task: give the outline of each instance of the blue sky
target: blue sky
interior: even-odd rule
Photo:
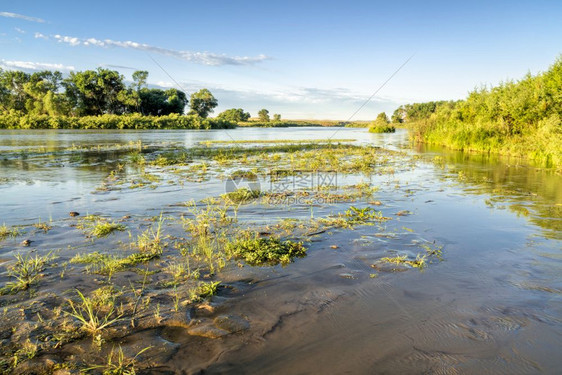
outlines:
[[[254,116],[261,107],[286,118],[347,119],[408,57],[415,55],[354,119],[372,120],[380,111],[392,112],[398,105],[410,102],[462,98],[475,87],[521,77],[528,72],[535,73],[545,70],[562,53],[562,1],[475,1],[458,3],[450,1],[242,1],[99,1],[93,2],[57,1],[1,0],[0,5],[0,66],[5,69],[58,69],[63,71],[92,69],[101,66],[117,70],[129,80],[133,70],[149,70],[149,84],[176,88],[176,81],[189,94],[203,87],[209,88],[220,102],[215,114],[227,108],[242,107]]]

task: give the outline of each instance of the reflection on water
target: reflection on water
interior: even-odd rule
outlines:
[[[313,236],[308,256],[286,267],[230,269],[223,280],[251,280],[243,285],[233,283],[231,295],[223,296],[222,312],[246,317],[253,327],[248,333],[217,340],[203,339],[193,346],[193,338],[181,330],[136,332],[141,342],[148,339],[176,348],[166,359],[166,371],[191,373],[204,369],[209,373],[534,373],[538,372],[557,373],[562,363],[559,352],[562,334],[562,176],[497,157],[464,154],[437,148],[416,148],[417,167],[369,177],[368,181],[379,188],[374,198],[383,204],[376,207],[393,220],[377,227],[365,226]],[[148,172],[123,162],[134,154],[136,141],[150,148],[189,148],[204,140],[347,138],[385,148],[402,149],[409,147],[406,131],[389,134],[368,134],[365,129],[332,129],[328,128],[278,129],[257,128],[216,131],[0,131],[0,224],[19,225],[40,218],[62,219],[73,211],[117,217],[125,215],[156,216],[164,209],[168,215],[181,213],[178,203],[222,194],[224,181],[216,178],[189,181],[178,172],[174,184],[150,184],[150,180],[162,177],[157,168]],[[444,261],[433,264],[425,271],[376,273],[371,264],[383,254],[409,252],[420,243],[443,244]],[[250,206],[240,209],[239,218],[266,221],[274,217],[327,215],[335,207],[270,207],[266,217],[263,210]],[[146,187],[135,189],[116,185],[120,181],[147,183]],[[55,241],[63,249],[67,240],[63,235]],[[405,216],[395,215],[405,209],[413,214]],[[2,249],[3,254],[15,249],[9,246]]]

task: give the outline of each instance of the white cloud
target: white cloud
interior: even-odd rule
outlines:
[[[46,21],[40,18],[32,17],[15,13],[7,12],[0,12],[0,17],[14,18],[21,19],[32,22],[43,23],[47,22]]]
[[[264,55],[259,55],[254,57],[242,56],[230,56],[222,54],[218,54],[209,52],[199,52],[170,49],[131,41],[119,41],[108,39],[101,40],[94,38],[80,38],[56,34],[51,37],[61,43],[65,43],[74,46],[92,46],[106,48],[116,48],[131,49],[160,54],[199,64],[216,66],[227,65],[251,65],[265,61],[270,58]],[[48,38],[42,34],[36,32],[35,37],[46,39]]]
[[[10,69],[10,68],[14,69],[37,70],[53,70],[66,71],[75,70],[75,66],[66,66],[62,64],[44,63],[38,62],[18,61],[0,60],[0,66]]]
[[[39,39],[43,39],[48,40],[49,38],[49,37],[41,33],[37,32],[34,35],[35,38]]]
[[[25,30],[21,29],[17,27],[13,28],[16,29],[14,30],[21,34],[25,34],[26,33]]]

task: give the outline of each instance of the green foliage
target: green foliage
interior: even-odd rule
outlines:
[[[281,263],[285,265],[291,262],[294,257],[302,257],[306,255],[306,249],[301,242],[283,241],[276,237],[258,238],[257,236],[252,238],[242,239],[227,243],[226,248],[227,253],[236,258],[242,259],[247,263],[253,266],[273,265]]]
[[[143,116],[139,114],[90,116],[77,117],[39,115],[26,115],[20,112],[11,111],[0,115],[0,129],[222,129],[235,127],[234,123],[220,119],[205,119],[195,115],[185,115],[172,114],[165,116]]]
[[[385,112],[384,112],[377,114],[377,117],[374,122],[370,125],[369,126],[369,132],[374,133],[390,133],[395,132],[395,127],[391,125],[389,120],[388,117]]]
[[[66,312],[69,315],[77,319],[81,324],[82,329],[93,336],[95,336],[106,328],[119,321],[122,315],[117,315],[115,308],[115,302],[112,297],[101,299],[95,296],[87,297],[78,290],[76,290],[79,296],[80,300],[79,302],[73,302],[72,300],[68,300],[71,310]]]
[[[562,116],[562,58],[559,58],[547,71],[535,76],[528,75],[520,81],[507,81],[494,88],[483,87],[470,93],[467,99],[456,102],[434,102],[410,105],[399,108],[396,117],[400,118],[414,129],[414,138],[419,141],[445,145],[456,149],[492,152],[528,158],[548,167],[562,167],[562,129],[560,120]]]
[[[258,113],[259,120],[263,122],[268,122],[270,121],[269,112],[267,109],[261,109]]]
[[[190,103],[191,112],[203,118],[207,118],[210,113],[212,113],[214,108],[218,105],[218,101],[216,99],[208,89],[202,89],[191,95],[191,105]]]
[[[0,294],[16,292],[22,290],[26,290],[40,279],[47,263],[53,260],[54,256],[50,253],[44,256],[35,255],[31,257],[29,253],[24,256],[18,253],[19,254],[15,254],[16,262],[14,265],[8,268],[8,275],[16,279],[16,281],[7,283],[5,287],[1,289]]]
[[[250,117],[250,113],[246,112],[241,108],[235,109],[237,108],[233,108],[224,111],[220,113],[217,117],[218,118],[226,121],[230,121],[236,123],[241,122],[248,121]]]
[[[253,190],[243,187],[245,188],[240,188],[234,191],[223,194],[222,196],[224,199],[233,203],[245,203],[259,197],[261,194],[259,190]]]
[[[281,115],[279,114],[274,114],[273,117],[273,121],[277,122],[281,121]]]

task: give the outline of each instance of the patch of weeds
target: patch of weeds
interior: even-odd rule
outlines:
[[[38,229],[43,230],[44,233],[46,233],[53,228],[49,225],[48,224],[43,222],[40,222],[38,223],[33,224],[34,227]]]
[[[289,264],[294,257],[304,257],[306,254],[306,249],[301,242],[294,242],[289,240],[283,241],[276,237],[258,238],[256,235],[254,238],[240,239],[227,243],[225,249],[228,254],[237,259],[242,259],[250,265],[255,266],[274,265],[280,263],[284,265]]]
[[[192,303],[201,301],[206,298],[210,297],[217,294],[217,291],[221,281],[212,281],[210,282],[200,282],[196,287],[189,289],[189,299]]]
[[[407,265],[411,267],[416,268],[422,269],[426,267],[427,263],[427,255],[422,255],[418,254],[415,260],[408,259],[408,256],[406,255],[391,257],[387,257],[381,258],[381,261],[387,263],[401,265]]]
[[[136,359],[143,353],[152,348],[153,347],[147,347],[138,352],[134,357],[130,359],[126,358],[120,345],[119,348],[116,352],[113,346],[107,358],[107,363],[103,365],[95,365],[88,368],[83,371],[87,372],[94,370],[100,371],[105,375],[136,375]]]
[[[120,258],[112,255],[95,252],[86,255],[78,254],[70,260],[70,263],[87,264],[86,271],[89,273],[96,273],[107,276],[110,280],[115,273],[137,265],[141,263],[145,263],[159,257],[161,253],[150,252],[148,253],[134,253],[124,258]]]
[[[102,237],[108,236],[110,234],[115,231],[123,231],[127,228],[123,225],[97,216],[92,215],[88,215],[80,220],[80,222],[77,226],[77,228],[86,230],[89,236]]]
[[[78,302],[74,302],[69,299],[68,302],[72,311],[66,311],[66,313],[79,321],[82,325],[82,329],[94,337],[102,332],[106,328],[119,321],[122,315],[118,314],[115,309],[115,301],[113,295],[106,298],[101,291],[102,299],[94,293],[92,297],[85,297],[78,289],[77,291],[80,301]]]
[[[349,223],[354,224],[364,224],[371,220],[378,219],[382,218],[382,214],[378,211],[377,211],[370,207],[366,207],[361,209],[354,206],[350,206],[350,208],[344,212],[344,216]]]
[[[147,254],[162,254],[163,249],[164,245],[162,239],[162,226],[164,222],[162,215],[160,215],[158,219],[158,224],[155,231],[153,227],[152,227],[144,231],[144,232],[137,236],[137,240],[131,244],[131,247],[136,247],[140,253]]]
[[[9,227],[4,224],[0,227],[0,241],[5,239],[8,237],[16,237],[21,234],[18,228],[10,227]]]
[[[36,255],[31,257],[29,253],[24,256],[21,254],[15,254],[16,262],[14,265],[8,268],[8,272],[9,276],[14,277],[17,281],[8,283],[0,290],[0,294],[15,293],[22,290],[26,290],[40,279],[47,263],[53,260],[55,257],[50,251],[47,255],[43,256]]]
[[[223,194],[220,196],[225,200],[234,203],[246,203],[261,196],[261,192],[258,190],[254,190],[250,189],[243,187],[245,188],[240,188],[234,191]]]

